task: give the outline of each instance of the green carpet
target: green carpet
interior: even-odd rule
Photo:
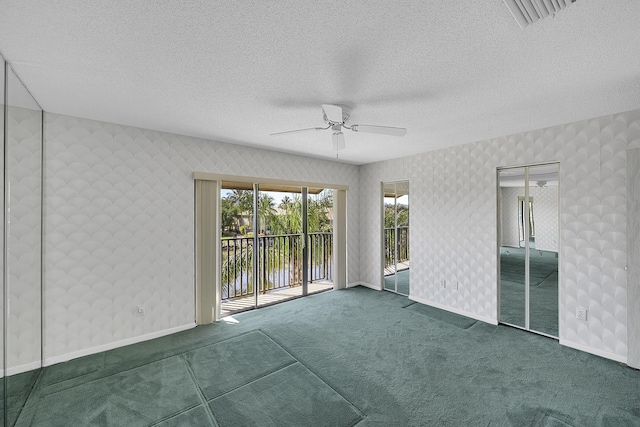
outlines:
[[[557,341],[504,326],[495,326],[414,304],[401,295],[358,288],[328,292],[233,316],[238,323],[221,322],[45,368],[36,386],[20,412],[17,426],[137,426],[271,425],[276,426],[534,426],[640,426],[640,372],[618,363],[559,345]]]
[[[474,325],[477,321],[474,319],[436,308],[415,302],[404,307],[411,312],[429,317],[431,319],[448,323],[459,328],[466,329]]]
[[[273,372],[277,371],[296,362],[294,358],[258,330],[209,346],[203,347],[187,354],[187,358],[198,384],[207,400],[215,398]],[[225,375],[220,375],[221,371]]]
[[[363,415],[343,397],[327,385],[301,364],[297,363],[246,385],[211,401],[210,406],[220,426],[288,426],[295,427],[307,425],[351,426],[362,419]]]
[[[33,419],[33,425],[71,425],[75,426],[88,425],[138,426],[144,426],[180,413],[201,403],[196,387],[191,380],[187,364],[180,356],[174,356],[97,380],[56,392],[48,393],[45,386]]]

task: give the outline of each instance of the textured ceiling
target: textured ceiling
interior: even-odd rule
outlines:
[[[345,131],[346,149],[340,152],[340,161],[362,164],[603,115],[640,108],[640,0],[580,0],[555,16],[521,30],[502,0],[437,1],[210,1],[165,1],[5,0],[0,5],[0,50],[46,111],[325,158],[335,158],[329,131],[270,138],[269,133],[323,125],[320,103],[341,103],[352,107],[351,123],[408,127],[408,136],[398,138]]]

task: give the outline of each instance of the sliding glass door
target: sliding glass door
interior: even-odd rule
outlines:
[[[558,337],[558,246],[559,242],[558,221],[558,163],[516,168],[503,168],[498,171],[498,186],[499,274],[500,322],[506,324],[552,337]]]
[[[333,228],[333,191],[328,189],[222,181],[221,200],[221,258],[221,316],[272,304],[333,288],[332,276]]]

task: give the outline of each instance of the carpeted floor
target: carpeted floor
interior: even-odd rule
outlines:
[[[530,249],[530,329],[556,337],[558,336],[558,264],[557,253],[532,249]],[[500,251],[500,321],[523,327],[525,326],[525,248],[502,247]]]
[[[560,346],[557,341],[505,326],[495,326],[415,303],[400,295],[359,288],[328,292],[237,315],[230,319],[161,338],[44,368],[16,423],[20,426],[295,426],[596,426],[640,426],[640,373],[622,364]]]

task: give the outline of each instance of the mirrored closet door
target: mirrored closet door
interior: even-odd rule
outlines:
[[[559,203],[558,164],[550,164],[512,168],[502,168],[498,170],[498,235],[499,257],[499,322],[552,337],[558,337],[558,306],[559,300],[558,285]]]
[[[383,182],[383,216],[382,220],[383,226],[383,257],[383,289],[409,296],[410,257],[409,252],[409,181]]]
[[[39,375],[42,364],[42,161],[43,134],[42,110],[10,66],[5,63],[5,86],[3,116],[3,166],[3,205],[3,307],[2,311],[3,325],[3,387],[2,422],[7,426],[14,426]]]

